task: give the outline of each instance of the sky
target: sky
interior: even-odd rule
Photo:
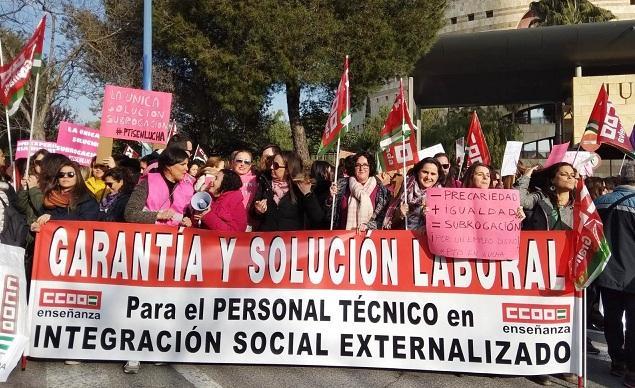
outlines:
[[[43,14],[42,11],[33,7],[26,7],[15,16],[15,23],[7,27],[13,30],[21,33],[26,37],[30,36],[34,30]],[[100,119],[100,113],[94,114],[90,109],[95,106],[93,102],[87,95],[81,95],[76,98],[71,99],[67,101],[68,107],[76,113],[78,125],[96,121]],[[274,94],[268,112],[274,113],[280,110],[284,113],[286,121],[288,118],[288,114],[286,104],[286,93],[282,91]],[[50,17],[47,20],[47,29],[45,35],[44,50],[44,54],[47,55],[51,39]],[[5,0],[0,0],[0,14],[7,12],[15,7],[16,2],[5,2]],[[55,38],[59,43],[59,39],[63,39],[63,35],[59,32]],[[74,0],[78,4],[86,0]],[[140,79],[143,74],[139,74]]]

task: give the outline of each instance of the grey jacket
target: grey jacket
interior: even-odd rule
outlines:
[[[527,217],[523,223],[523,229],[528,230],[551,230],[555,228],[561,230],[569,230],[573,229],[573,204],[558,208],[560,222],[556,224],[550,216],[554,213],[554,206],[546,195],[541,191],[529,192],[529,187],[530,177],[522,176],[516,181],[516,187],[519,191],[521,205],[526,213]]]

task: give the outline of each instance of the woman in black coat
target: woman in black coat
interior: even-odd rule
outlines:
[[[270,176],[262,173],[259,178],[259,186],[255,196],[252,214],[260,220],[259,231],[282,231],[301,230],[305,229],[305,218],[308,225],[321,222],[324,217],[324,213],[311,189],[311,182],[302,173],[302,162],[299,156],[293,152],[285,151],[273,156],[270,171]]]
[[[135,184],[131,175],[127,169],[120,167],[115,167],[106,172],[103,178],[107,190],[100,203],[99,221],[121,222],[125,222],[124,215],[125,209],[132,192],[134,188]]]
[[[86,221],[97,220],[99,215],[99,205],[90,194],[84,183],[79,166],[74,162],[69,161],[61,164],[53,180],[44,191],[44,196],[42,208],[42,215],[34,222],[31,225],[31,231],[38,232],[43,225],[50,220],[67,220]]]

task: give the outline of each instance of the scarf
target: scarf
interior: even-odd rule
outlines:
[[[346,225],[346,230],[356,229],[361,225],[367,223],[372,218],[374,210],[370,196],[378,184],[374,177],[370,177],[366,183],[364,184],[359,183],[355,177],[349,177],[349,185],[350,195],[348,199],[348,203]]]
[[[112,205],[118,197],[119,193],[109,193],[103,197],[101,202],[100,203],[100,212],[107,212]]]
[[[68,192],[62,192],[58,190],[51,190],[45,197],[43,203],[44,207],[48,209],[52,209],[56,207],[68,208],[70,206],[71,198],[71,193],[67,191]]]
[[[287,194],[289,190],[289,186],[288,182],[284,181],[274,181],[276,180],[272,181],[273,198],[274,202],[278,205],[282,197]]]

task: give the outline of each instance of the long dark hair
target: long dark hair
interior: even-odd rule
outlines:
[[[279,153],[282,158],[286,166],[285,173],[285,180],[289,186],[289,192],[291,199],[292,203],[297,203],[297,197],[295,193],[295,187],[293,179],[299,177],[302,172],[303,168],[302,160],[299,155],[292,151],[283,151]]]
[[[54,182],[48,184],[47,188],[44,192],[44,197],[48,196],[52,192],[61,190],[57,176],[62,168],[70,166],[75,171],[76,182],[74,186],[70,191],[71,195],[71,201],[70,199],[69,209],[75,209],[76,207],[83,198],[89,195],[89,193],[82,175],[80,167],[77,163],[69,160],[69,161],[62,163],[58,168],[55,174]]]
[[[40,189],[44,194],[47,190],[49,191],[58,184],[56,176],[62,166],[72,161],[67,156],[56,153],[48,153],[42,160],[41,169],[41,173],[38,179]]]
[[[220,193],[231,191],[240,190],[242,186],[242,182],[240,177],[235,171],[226,168],[219,171],[223,174],[223,179],[220,185],[219,189]]]
[[[131,173],[127,168],[121,167],[117,167],[110,169],[104,174],[103,179],[110,177],[114,180],[123,182],[123,185],[120,191],[122,193],[131,193],[135,187],[136,183]]]
[[[159,171],[163,174],[168,167],[178,164],[184,161],[189,159],[188,153],[183,149],[174,147],[170,147],[165,149],[160,155],[158,159],[158,167]]]
[[[561,167],[570,167],[577,174],[577,170],[569,163],[565,162],[559,162],[543,170],[538,171],[533,174],[530,183],[530,187],[538,187],[546,197],[550,200],[552,205],[557,209],[558,203],[558,199],[557,194],[552,182],[552,181]],[[573,203],[575,196],[575,188],[569,191],[569,204]]]

